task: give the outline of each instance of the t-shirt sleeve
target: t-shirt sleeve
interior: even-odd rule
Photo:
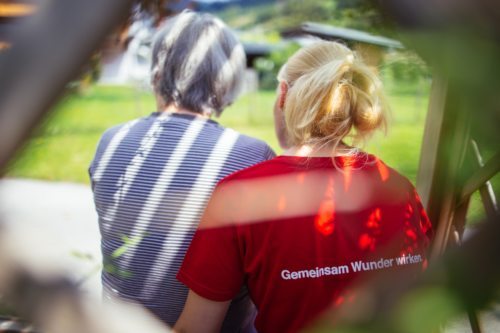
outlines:
[[[236,229],[235,225],[228,223],[222,223],[225,225],[219,225],[213,219],[220,218],[220,213],[212,214],[214,207],[220,207],[220,203],[216,203],[219,197],[217,195],[213,195],[206,209],[199,227],[194,236],[177,276],[177,279],[183,283],[197,294],[205,298],[215,301],[225,301],[233,299],[238,293],[243,283],[244,276]]]

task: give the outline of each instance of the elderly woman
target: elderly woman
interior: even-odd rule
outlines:
[[[221,126],[211,118],[218,115],[235,100],[242,82],[246,61],[242,46],[224,23],[210,15],[184,12],[167,21],[158,32],[153,45],[151,77],[159,110],[146,117],[137,119],[107,130],[102,137],[89,170],[102,240],[103,267],[102,278],[105,298],[116,298],[141,304],[169,325],[173,325],[182,311],[188,290],[175,278],[212,190],[220,179],[238,170],[274,157],[274,153],[265,143]],[[239,331],[246,317],[252,316],[249,298],[243,293],[235,297],[234,307],[228,315],[225,330],[229,332]]]
[[[323,311],[353,298],[353,284],[375,271],[409,270],[413,276],[426,266],[426,252],[431,232],[430,224],[411,183],[376,157],[353,147],[352,143],[364,138],[385,124],[385,105],[380,81],[348,47],[332,42],[319,42],[299,51],[291,57],[279,74],[279,93],[275,111],[277,135],[284,146],[289,147],[283,155],[230,175],[218,184],[177,277],[190,288],[186,306],[174,329],[180,332],[217,332],[231,300],[243,284],[247,285],[252,299],[258,310],[255,326],[259,332],[296,332],[307,326]]]

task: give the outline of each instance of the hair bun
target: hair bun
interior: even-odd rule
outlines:
[[[365,132],[372,131],[379,128],[382,123],[384,118],[382,113],[381,106],[377,104],[373,105],[367,101],[363,102],[358,102],[359,105],[356,105],[353,109],[353,122],[354,126],[357,130],[361,132]]]
[[[385,126],[385,119],[386,105],[382,90],[382,85],[378,77],[347,47],[338,43],[322,41],[302,49],[292,56],[280,71],[278,79],[287,82],[289,89],[286,96],[287,100],[284,107],[285,119],[289,141],[292,145],[330,143],[334,146],[354,130],[352,137],[353,141],[362,140],[375,130]]]
[[[337,87],[333,87],[332,91],[327,95],[321,108],[321,112],[318,112],[316,119],[316,123],[317,133],[314,133],[315,136],[328,136],[334,133],[344,132],[343,128],[350,129],[351,125],[351,111],[352,107],[351,103],[353,94],[351,86],[347,83],[340,83]]]

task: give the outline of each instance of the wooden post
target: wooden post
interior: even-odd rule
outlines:
[[[469,135],[469,124],[467,116],[460,104],[460,95],[455,93],[443,78],[438,76],[434,80],[431,92],[429,107],[425,128],[420,160],[419,171],[417,177],[417,188],[430,219],[435,227],[436,233],[433,244],[431,257],[433,260],[444,252],[448,243],[455,211],[458,201],[457,194],[461,192],[462,186],[459,180],[459,173],[463,163]]]

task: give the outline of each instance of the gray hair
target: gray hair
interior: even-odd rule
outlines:
[[[209,14],[199,14],[189,11],[185,11],[180,14],[168,20],[156,34],[153,45],[151,74],[153,86],[156,94],[160,96],[167,105],[173,103],[177,106],[199,113],[215,113],[219,115],[223,109],[235,100],[241,88],[246,61],[243,47],[236,37],[222,21]]]

